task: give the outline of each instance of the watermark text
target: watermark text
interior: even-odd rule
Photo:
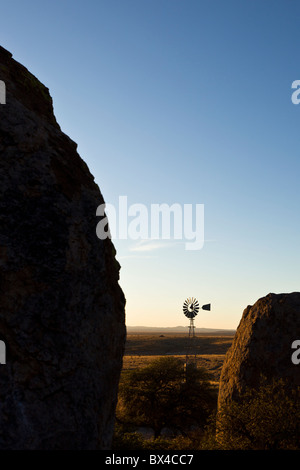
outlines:
[[[6,86],[4,81],[0,80],[0,104],[6,104]]]
[[[6,345],[4,341],[0,340],[0,364],[6,364]]]
[[[296,365],[300,364],[300,340],[294,340],[291,346],[292,349],[295,349],[291,357],[292,363]]]
[[[204,244],[204,204],[182,204],[176,203],[169,205],[165,203],[159,204],[151,204],[149,208],[145,204],[137,203],[128,206],[127,196],[120,196],[118,208],[111,204],[102,204],[98,206],[96,213],[102,219],[97,223],[96,232],[98,238],[102,240],[108,238],[123,240],[127,239],[136,240],[155,240],[159,239],[166,240],[185,240],[185,250],[201,250]]]

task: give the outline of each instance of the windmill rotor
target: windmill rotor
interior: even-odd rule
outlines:
[[[198,314],[199,310],[199,303],[196,298],[192,297],[190,297],[186,299],[183,305],[183,312],[186,316],[188,318],[193,318]]]

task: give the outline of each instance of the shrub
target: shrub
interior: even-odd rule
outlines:
[[[193,426],[203,427],[211,411],[216,405],[216,394],[210,384],[208,375],[205,370],[192,366],[185,368],[181,360],[173,357],[163,357],[154,361],[148,366],[141,369],[129,371],[124,375],[119,387],[119,399],[117,417],[124,423],[130,423],[136,426],[147,426],[153,428],[155,438],[159,437],[164,427],[173,428],[185,436]]]
[[[217,420],[217,442],[224,449],[279,450],[277,449],[294,450],[300,449],[299,439],[300,433],[300,386],[296,389],[290,389],[287,383],[282,380],[273,380],[269,382],[264,378],[258,390],[248,388],[239,401],[234,401],[224,406],[218,411]]]

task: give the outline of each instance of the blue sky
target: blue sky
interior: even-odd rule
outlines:
[[[299,290],[299,228],[299,149],[300,106],[291,103],[292,82],[300,78],[298,51],[300,36],[299,27],[300,5],[296,0],[211,1],[191,0],[88,0],[84,2],[64,1],[11,1],[1,5],[1,45],[6,48],[50,89],[56,117],[62,129],[77,143],[80,155],[87,163],[107,203],[118,205],[119,196],[126,195],[130,204],[204,204],[205,243],[200,251],[186,251],[183,243],[140,243],[134,240],[115,240],[121,271],[120,283],[127,299],[127,325],[172,326],[188,324],[182,312],[182,304],[187,297],[195,296],[201,304],[212,302],[212,311],[200,311],[195,321],[196,327],[236,328],[245,307],[270,292],[290,292]]]

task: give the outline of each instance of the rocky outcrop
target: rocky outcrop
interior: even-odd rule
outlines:
[[[292,343],[300,338],[300,293],[296,292],[288,294],[270,294],[258,300],[253,306],[249,306],[244,310],[242,318],[236,332],[233,342],[226,355],[221,372],[219,392],[219,407],[233,400],[237,400],[244,392],[246,387],[257,388],[262,376],[268,379],[287,379],[290,386],[300,386],[300,365],[295,365],[291,359],[293,352]]]
[[[118,384],[125,339],[125,299],[119,284],[119,265],[116,260],[114,247],[109,239],[99,240],[96,234],[96,209],[104,200],[87,166],[77,153],[75,143],[62,132],[54,116],[52,102],[48,89],[43,85],[5,49],[0,48],[0,79],[6,84],[6,104],[0,104],[0,339],[6,344],[6,364],[0,366],[0,449],[108,449],[111,444]]]

